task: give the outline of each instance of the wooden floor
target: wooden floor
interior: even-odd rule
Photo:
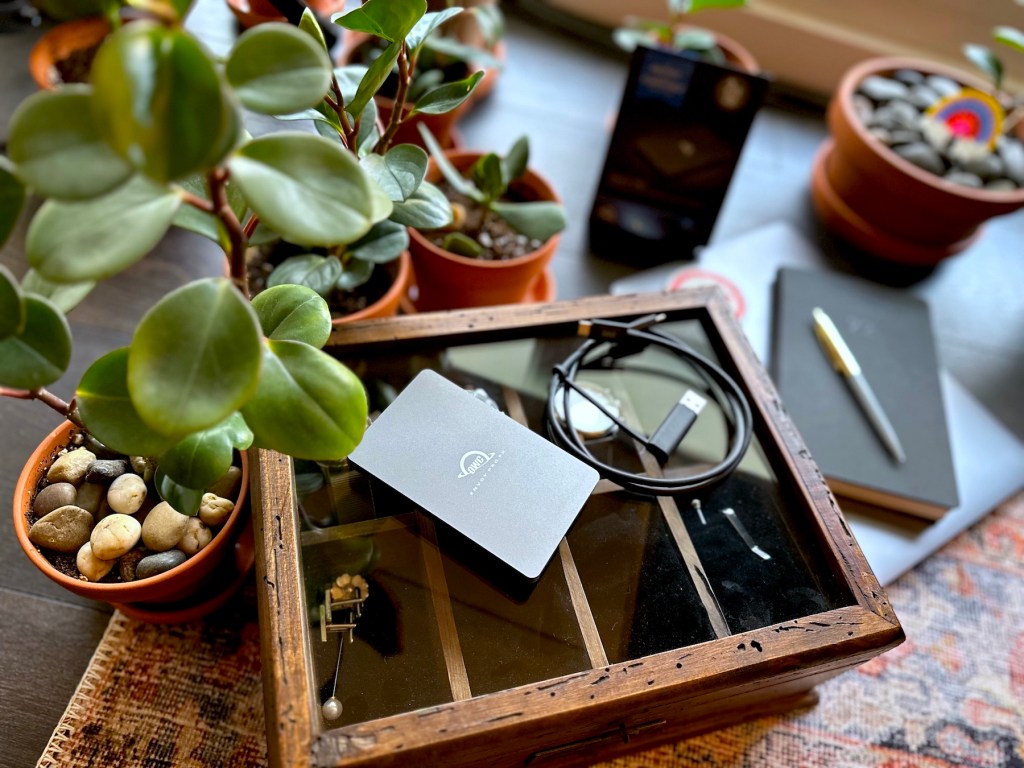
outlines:
[[[565,200],[571,223],[552,266],[560,298],[605,293],[610,282],[633,271],[629,265],[597,259],[587,253],[585,224],[626,72],[622,57],[516,14],[509,22],[508,65],[492,97],[464,121],[463,133],[467,146],[505,150],[522,132],[531,136],[532,164],[553,182]],[[110,608],[75,597],[50,582],[30,564],[9,532],[0,538],[0,768],[19,768],[34,764],[66,706],[106,624]],[[1024,252],[1024,213],[993,222],[979,243],[923,280],[940,340],[940,357],[956,377],[1020,436],[1024,438]],[[808,184],[811,157],[826,134],[820,110],[773,100],[756,121],[712,240],[722,241],[773,221],[787,220],[837,259],[845,256],[817,226],[809,207]],[[175,233],[149,258],[100,288],[71,316],[77,350],[69,374],[54,389],[68,397],[85,367],[101,353],[126,343],[137,318],[165,291],[196,276],[218,274],[222,268],[214,246],[186,233]],[[56,424],[56,418],[38,404],[0,399],[0,500],[10,500],[20,467],[40,438]],[[28,50],[38,31],[21,30],[0,35],[0,138],[6,138],[6,120],[17,103],[33,90],[25,65]],[[231,20],[220,0],[202,0],[189,25],[206,36],[215,50],[223,51],[230,41]],[[0,255],[0,260],[20,275],[25,269],[19,233]]]

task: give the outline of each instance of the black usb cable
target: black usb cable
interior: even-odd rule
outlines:
[[[674,337],[654,327],[665,319],[664,313],[642,317],[629,323],[600,319],[579,322],[578,333],[587,338],[579,348],[553,369],[547,405],[547,426],[551,439],[563,448],[594,468],[605,478],[630,491],[647,494],[664,495],[684,494],[715,484],[729,475],[742,460],[752,438],[752,417],[749,404],[736,382],[719,366]],[[688,388],[656,430],[648,437],[637,432],[575,381],[578,371],[600,360],[609,363],[637,354],[651,345],[657,345],[685,360],[708,385],[707,396]],[[663,478],[629,472],[605,463],[594,456],[577,430],[573,427],[569,399],[573,392],[589,402],[635,440],[644,446],[660,464],[666,463],[696,421],[710,397],[718,403],[729,425],[730,437],[729,449],[720,463],[703,471],[680,477]],[[561,415],[555,403],[561,397]]]

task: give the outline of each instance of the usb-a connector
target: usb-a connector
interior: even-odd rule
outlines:
[[[707,399],[692,390],[687,390],[682,397],[659,426],[647,443],[647,449],[661,464],[665,464],[687,433],[707,403]]]

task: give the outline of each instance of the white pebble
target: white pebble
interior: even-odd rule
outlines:
[[[184,535],[178,543],[177,548],[189,556],[193,556],[209,544],[212,539],[212,533],[209,527],[197,517],[193,517],[188,519]]]
[[[234,503],[228,499],[216,495],[212,493],[205,493],[202,498],[199,510],[198,515],[202,522],[209,526],[219,526],[224,522],[234,509]]]
[[[93,551],[91,542],[87,541],[78,551],[76,558],[76,564],[79,571],[88,581],[93,582],[99,581],[109,573],[117,561],[115,560],[102,560],[96,557]]]
[[[140,509],[147,494],[147,488],[145,482],[140,476],[128,473],[120,476],[112,482],[107,494],[107,501],[111,509],[117,513],[129,515],[133,514]]]
[[[129,515],[121,514],[114,514],[106,517],[97,524],[93,530],[90,538],[93,554],[101,560],[114,560],[130,551],[139,541],[141,534],[141,525],[139,521]]]

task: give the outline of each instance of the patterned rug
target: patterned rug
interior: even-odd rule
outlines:
[[[766,718],[604,764],[605,768],[753,767],[866,768],[1024,767],[1024,493],[1004,505],[890,587],[889,596],[909,639],[900,647],[819,687],[820,705],[795,715]],[[147,625],[115,614],[79,687],[38,764],[46,768],[106,768],[110,766],[261,766],[266,764],[258,637],[253,593],[250,588],[214,619],[175,627]]]

